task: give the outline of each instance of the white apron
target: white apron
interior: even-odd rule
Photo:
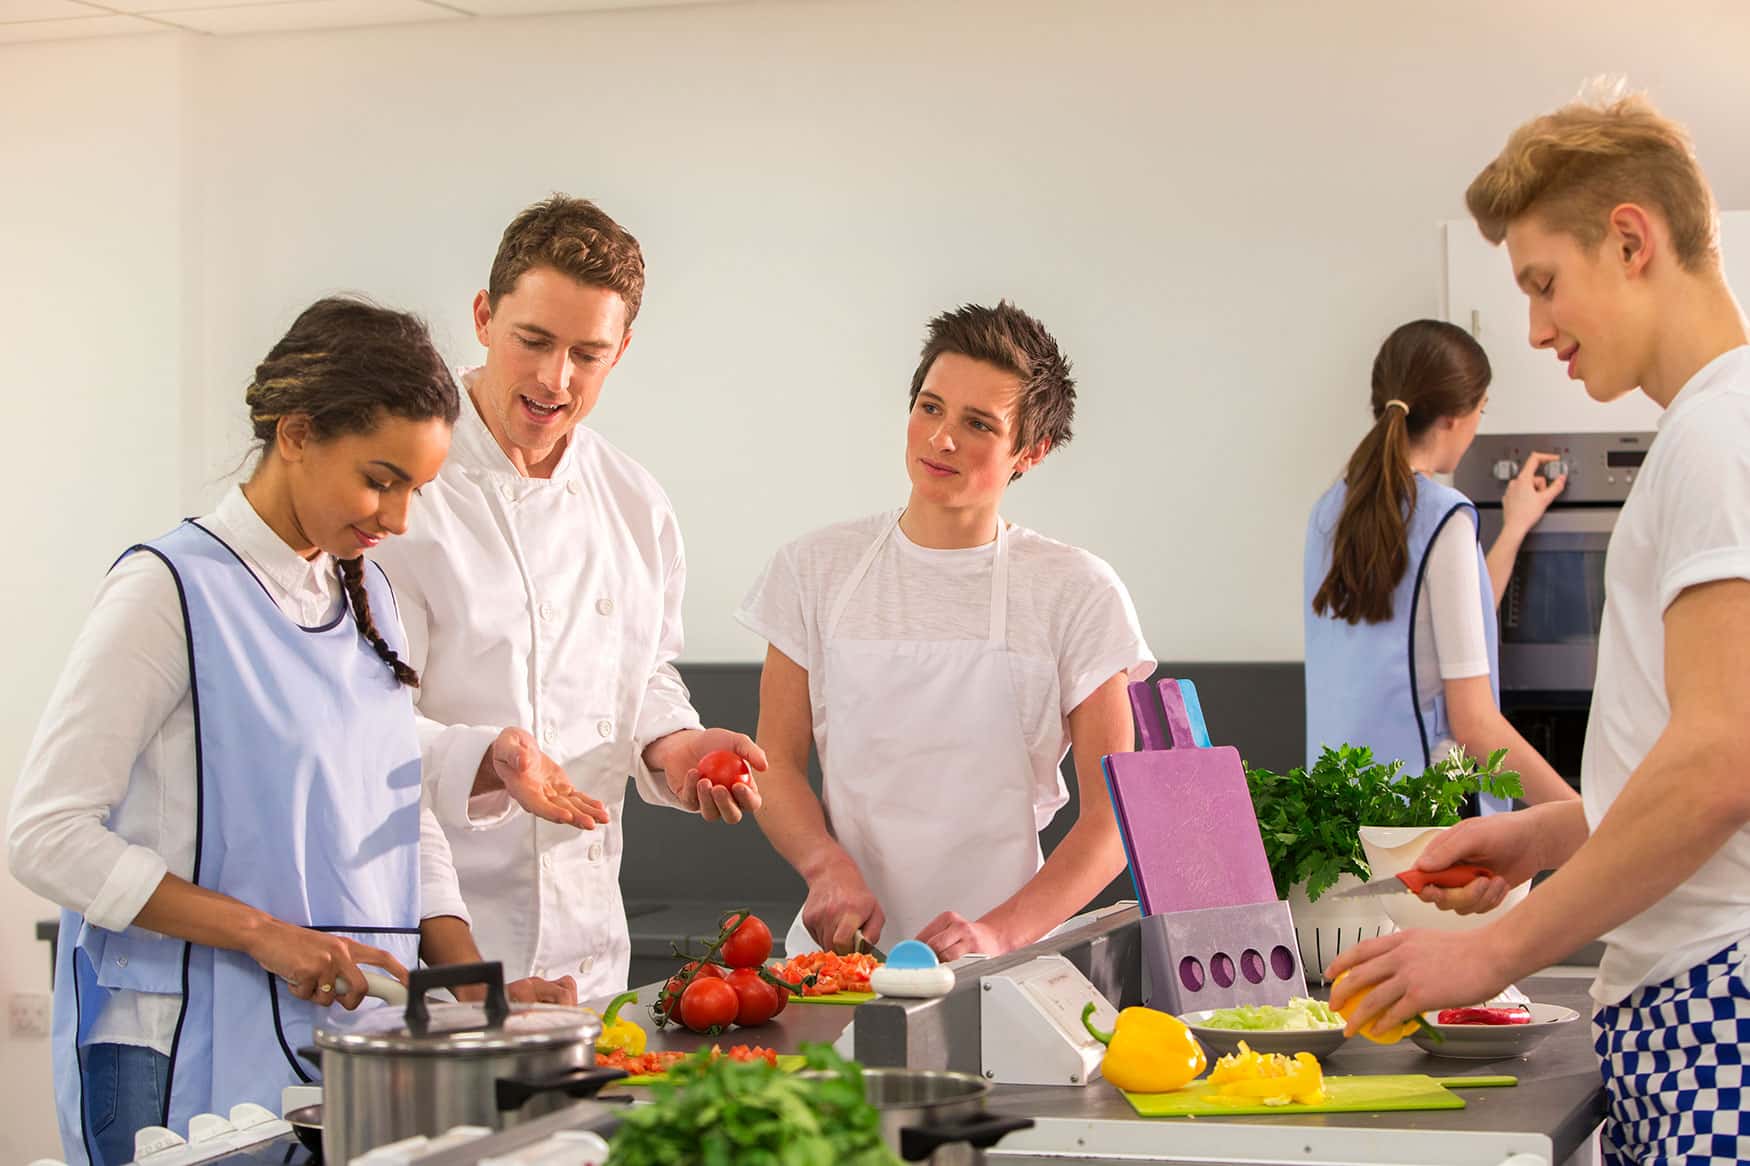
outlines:
[[[944,910],[975,920],[1016,893],[1042,866],[1034,804],[1034,781],[1013,686],[1006,637],[1008,531],[999,518],[992,573],[989,631],[987,640],[922,641],[837,639],[835,632],[857,588],[897,525],[897,516],[866,551],[836,599],[822,634],[825,655],[824,708],[831,730],[831,761],[823,759],[825,808],[832,832],[857,865],[884,912],[883,947],[912,936]],[[785,941],[788,956],[819,949],[798,915]]]

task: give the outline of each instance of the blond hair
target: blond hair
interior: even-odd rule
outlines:
[[[1568,234],[1590,249],[1604,239],[1609,213],[1617,206],[1631,201],[1655,212],[1668,224],[1677,261],[1686,270],[1698,273],[1719,266],[1717,209],[1685,128],[1659,114],[1643,94],[1623,94],[1617,85],[1585,96],[1515,129],[1501,153],[1480,172],[1466,192],[1466,205],[1485,238],[1499,245],[1511,223],[1535,212],[1549,228]]]

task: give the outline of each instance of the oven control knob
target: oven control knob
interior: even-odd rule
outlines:
[[[1502,459],[1494,462],[1492,469],[1493,476],[1496,480],[1506,482],[1516,477],[1522,468],[1518,461],[1511,459]]]
[[[1546,462],[1539,470],[1545,480],[1552,483],[1561,477],[1569,474],[1569,464],[1564,460]]]

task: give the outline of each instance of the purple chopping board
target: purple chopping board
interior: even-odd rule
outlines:
[[[1182,699],[1174,682],[1162,681],[1160,688],[1167,730],[1175,746],[1105,757],[1109,788],[1145,915],[1276,901],[1277,896],[1239,754],[1232,746],[1196,748],[1186,728]],[[1133,704],[1137,705],[1145,745],[1161,742],[1160,722],[1146,723],[1135,689],[1147,686],[1133,685]]]

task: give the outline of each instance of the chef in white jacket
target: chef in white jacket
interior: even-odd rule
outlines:
[[[744,734],[703,728],[673,663],[681,651],[684,557],[678,522],[668,499],[650,473],[580,422],[597,403],[607,374],[626,351],[643,288],[643,259],[637,240],[592,203],[557,195],[522,211],[506,230],[473,316],[486,363],[463,374],[464,399],[448,463],[419,500],[416,533],[377,558],[395,585],[412,660],[424,680],[418,696],[428,793],[451,848],[454,871],[482,948],[505,960],[507,976],[574,977],[580,999],[621,990],[628,973],[629,940],[618,880],[624,842],[618,822],[629,775],[644,799],[732,823],[761,804],[753,781],[730,792],[702,781],[694,768],[705,752],[729,748],[763,771],[765,754]],[[558,762],[577,790],[605,807],[606,824],[588,831],[537,819],[513,803],[481,757],[504,725],[528,726],[540,751]]]

